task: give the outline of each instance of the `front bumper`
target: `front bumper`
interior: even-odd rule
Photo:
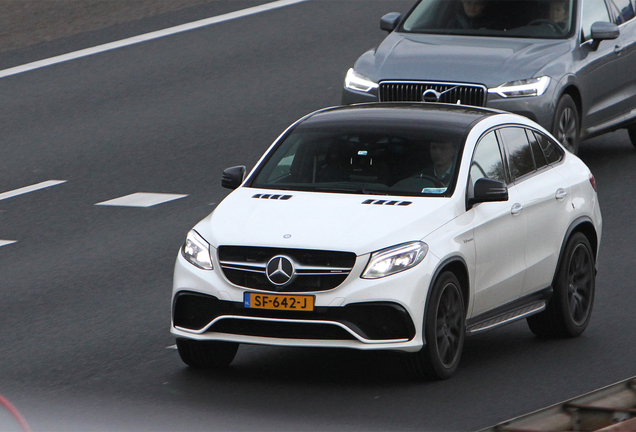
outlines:
[[[433,257],[428,257],[416,267],[385,278],[368,280],[359,277],[368,260],[368,256],[358,257],[351,273],[341,285],[328,291],[297,293],[315,296],[315,308],[312,312],[268,310],[248,308],[243,305],[243,293],[248,292],[263,292],[240,287],[229,282],[220,269],[217,256],[213,256],[215,270],[202,270],[190,264],[179,253],[175,265],[173,292],[171,333],[177,337],[199,340],[214,340],[266,345],[289,346],[301,346],[418,351],[423,345],[422,327],[424,308],[432,271]],[[266,294],[280,294],[275,291]]]

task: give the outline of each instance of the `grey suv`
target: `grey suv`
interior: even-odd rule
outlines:
[[[627,127],[632,144],[636,145],[636,25],[634,0],[419,0],[405,17],[395,11],[382,17],[381,28],[391,32],[379,46],[364,53],[346,75],[342,98],[343,104],[375,101],[388,102],[408,101],[440,102],[490,107],[525,115],[546,128],[573,153],[578,152],[579,140]]]

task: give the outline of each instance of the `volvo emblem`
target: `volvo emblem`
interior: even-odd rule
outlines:
[[[441,95],[442,94],[433,89],[429,89],[425,91],[424,91],[422,95],[422,102],[439,102],[439,99]]]
[[[266,270],[266,276],[271,283],[277,286],[282,286],[288,284],[294,278],[294,265],[290,258],[280,255],[274,257],[267,263]]]

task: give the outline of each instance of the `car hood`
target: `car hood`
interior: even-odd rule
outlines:
[[[239,188],[226,197],[209,216],[194,227],[214,248],[223,245],[277,247],[348,251],[361,255],[390,246],[410,241],[419,240],[455,217],[455,210],[450,198],[394,197],[372,195],[284,191],[291,198],[285,199],[254,197],[263,194],[280,194],[281,191],[267,191],[249,188]],[[386,201],[382,204],[363,204],[366,200]],[[398,205],[409,201],[409,205]]]
[[[490,88],[509,81],[534,77],[545,65],[569,51],[570,40],[548,40],[532,39],[410,34],[394,32],[387,37],[376,50],[369,51],[361,57],[356,65],[356,70],[376,82],[384,80],[426,80],[483,84]]]

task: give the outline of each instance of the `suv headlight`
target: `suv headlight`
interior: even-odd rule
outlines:
[[[504,98],[525,97],[540,96],[545,92],[549,85],[550,81],[550,77],[544,76],[539,78],[533,78],[508,82],[501,85],[495,88],[488,89],[488,93],[495,93]]]
[[[428,244],[418,241],[395,246],[376,252],[372,254],[368,264],[360,277],[367,279],[375,279],[380,278],[394,274],[413,267],[420,263],[426,255],[428,251]]]
[[[187,234],[185,242],[182,248],[182,253],[185,259],[195,266],[205,270],[213,270],[213,266],[210,251],[210,244],[206,241],[195,231],[192,230]]]
[[[345,88],[356,91],[364,92],[368,92],[374,89],[377,89],[379,85],[368,78],[358,73],[352,68],[350,68],[347,73],[345,79]]]

